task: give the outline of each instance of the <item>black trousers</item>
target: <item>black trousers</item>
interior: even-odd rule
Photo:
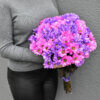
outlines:
[[[58,82],[58,73],[57,69],[45,69],[43,68],[30,71],[24,72],[20,72],[12,71],[11,69],[7,68],[7,76],[8,82],[12,95],[14,99],[15,100],[55,100],[57,90]]]

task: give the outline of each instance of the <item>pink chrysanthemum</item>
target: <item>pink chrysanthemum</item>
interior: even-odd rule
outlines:
[[[34,53],[37,55],[42,55],[42,51],[43,52],[41,48],[37,47],[34,49]]]
[[[78,27],[78,33],[83,34],[84,33],[86,28],[86,24],[85,21],[81,20],[77,20],[76,23]]]
[[[83,55],[74,54],[72,58],[72,63],[75,64],[79,63],[84,57]]]
[[[76,43],[71,43],[69,47],[70,50],[75,53],[78,51],[79,45]]]
[[[71,65],[72,57],[70,56],[63,56],[60,64],[64,67],[70,65]]]
[[[39,41],[36,42],[37,46],[39,46],[42,50],[44,46],[44,45],[46,42],[46,40],[42,38],[40,38]]]
[[[29,47],[32,52],[34,52],[34,49],[37,47],[36,42],[33,41],[31,42]]]
[[[62,57],[67,55],[68,51],[66,47],[66,49],[60,48],[58,51],[58,55]]]

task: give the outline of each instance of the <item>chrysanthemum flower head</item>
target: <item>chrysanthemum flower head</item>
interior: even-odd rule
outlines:
[[[70,56],[63,56],[61,61],[61,65],[64,67],[70,65],[71,65],[71,63],[72,57]]]

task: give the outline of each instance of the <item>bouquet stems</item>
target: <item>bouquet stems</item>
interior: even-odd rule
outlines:
[[[72,91],[71,85],[71,81],[69,81],[67,82],[63,80],[64,88],[64,89],[66,92],[67,93],[71,93]]]
[[[62,67],[64,68],[59,68],[59,76],[62,77],[64,86],[64,91],[65,89],[66,93],[72,93],[72,90],[70,76],[71,78],[73,71],[74,73],[77,68],[75,65],[69,65],[71,66]]]

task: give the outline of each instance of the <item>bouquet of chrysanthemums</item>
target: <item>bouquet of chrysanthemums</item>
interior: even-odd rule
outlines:
[[[70,76],[72,76],[72,74],[76,69],[84,64],[85,58],[89,58],[90,54],[90,52],[94,51],[96,49],[97,45],[96,41],[92,33],[89,28],[86,24],[84,20],[79,19],[79,17],[77,14],[73,13],[67,13],[62,15],[51,17],[45,18],[41,20],[39,25],[34,29],[32,29],[33,34],[27,39],[30,41],[30,49],[33,53],[37,55],[41,55],[43,57],[44,61],[43,66],[44,64],[44,68],[49,69],[59,68],[59,75],[62,77],[64,85],[64,89],[66,90],[66,93],[72,93],[71,89],[72,91],[70,80]]]

